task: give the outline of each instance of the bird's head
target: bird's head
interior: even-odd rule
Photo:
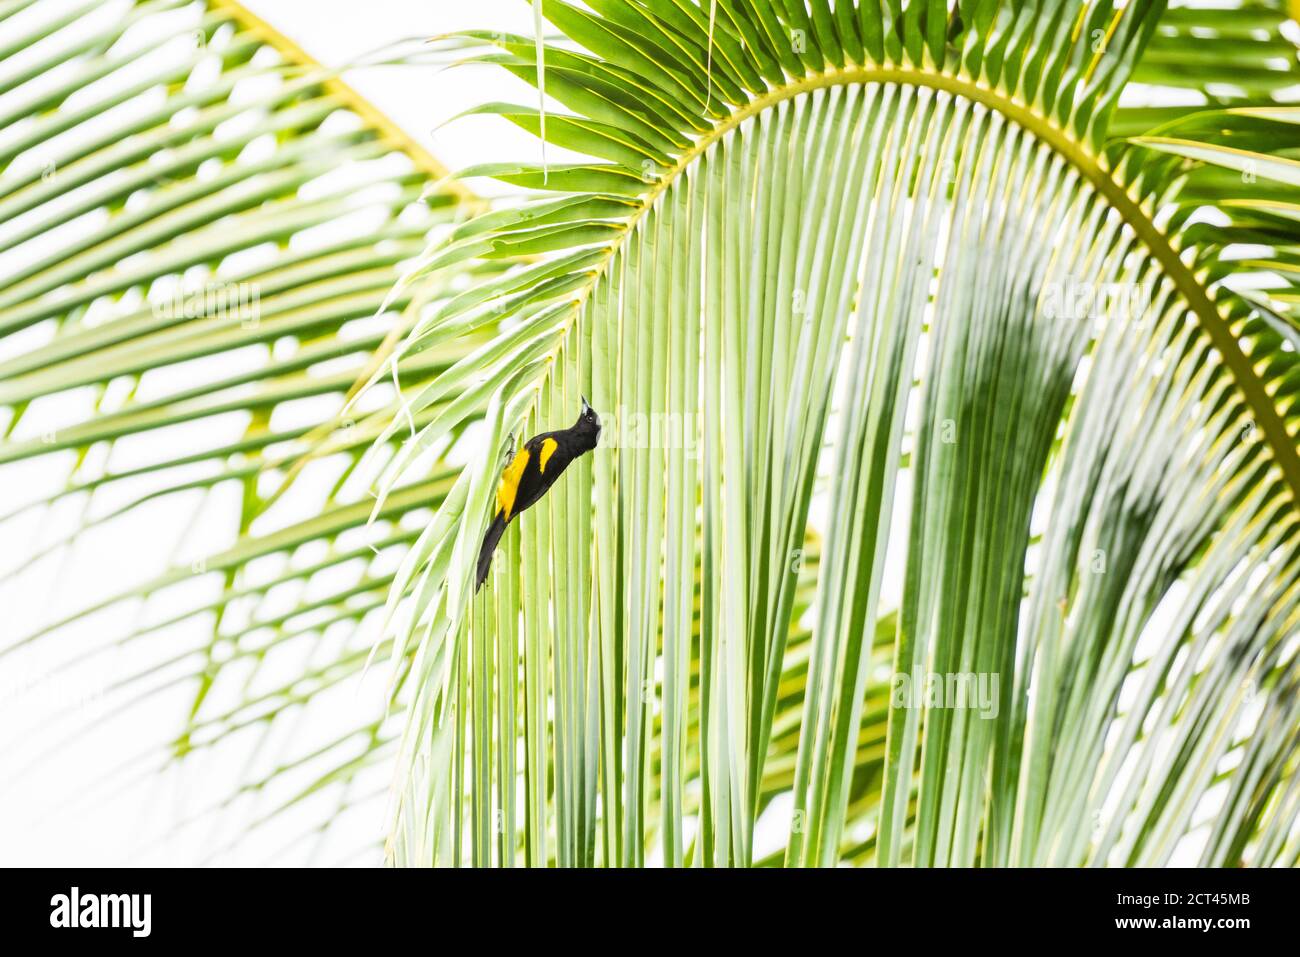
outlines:
[[[601,429],[600,420],[596,412],[589,404],[584,396],[582,402],[579,418],[574,427],[576,431],[590,437],[592,448],[595,444]]]

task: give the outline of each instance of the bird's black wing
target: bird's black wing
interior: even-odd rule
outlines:
[[[560,442],[549,432],[530,439],[517,453],[503,473],[497,494],[497,512],[503,514],[507,522],[540,499],[560,475],[568,460]]]

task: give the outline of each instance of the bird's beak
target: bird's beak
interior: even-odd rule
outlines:
[[[584,414],[591,408],[585,396],[582,396],[581,399],[582,405],[581,410]]]

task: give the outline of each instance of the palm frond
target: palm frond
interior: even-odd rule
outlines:
[[[475,222],[430,249],[406,281],[418,288],[471,259],[519,264],[413,326],[402,356],[448,347],[499,317],[502,334],[434,379],[430,395],[489,399],[482,455],[460,477],[396,575],[383,620],[398,663],[413,651],[390,854],[398,863],[751,864],[782,857],[787,864],[1160,864],[1189,853],[1213,864],[1294,862],[1296,851],[1297,456],[1293,333],[1285,319],[1233,287],[1247,227],[1273,271],[1294,250],[1294,221],[1278,196],[1237,197],[1199,163],[1234,167],[1221,143],[1151,132],[1158,123],[1196,124],[1197,114],[1140,118],[1119,105],[1134,82],[1212,90],[1217,80],[1195,74],[1206,23],[1235,57],[1266,59],[1238,85],[1253,110],[1292,83],[1295,47],[1244,32],[1200,6],[1164,11],[1161,3],[931,4],[655,0],[541,1],[540,11],[570,42],[470,33],[499,49],[481,57],[540,87],[564,112],[484,107],[592,160],[562,166],[502,163],[466,171],[553,194]],[[583,393],[613,422],[605,441],[509,532],[488,587],[475,599],[470,577],[506,438],[567,425]],[[1290,114],[1233,113],[1262,184],[1290,185]],[[798,570],[820,481],[827,515],[811,606],[801,611]],[[474,417],[467,401],[427,428],[433,438]],[[883,764],[861,744],[879,719],[889,724]],[[398,456],[380,483],[387,489],[421,471]],[[888,622],[893,661],[883,666],[869,637]],[[795,646],[809,649],[797,690],[788,673]],[[766,784],[776,766],[793,773],[777,795]],[[1240,5],[1275,24],[1278,5]],[[1203,211],[1235,217],[1228,237]],[[798,734],[775,732],[797,713]]]
[[[5,476],[3,584],[14,593],[41,588],[47,570],[71,567],[123,536],[158,533],[157,566],[99,576],[82,570],[70,601],[53,592],[42,621],[7,621],[0,649],[8,675],[38,674],[53,685],[92,688],[92,701],[14,717],[42,722],[40,736],[18,720],[6,721],[6,767],[34,770],[50,758],[49,739],[105,740],[119,714],[143,709],[160,717],[156,741],[134,743],[117,772],[79,796],[104,796],[208,752],[239,769],[185,824],[189,831],[224,835],[200,853],[273,857],[250,833],[308,798],[325,800],[303,818],[303,841],[274,853],[307,856],[345,808],[371,804],[378,819],[396,727],[376,701],[330,707],[339,689],[356,687],[397,560],[458,473],[444,458],[463,430],[450,430],[421,477],[395,490],[369,526],[373,502],[357,463],[381,430],[366,414],[397,399],[373,392],[371,406],[346,403],[438,291],[388,296],[406,265],[435,237],[483,206],[424,151],[339,79],[237,3],[140,2],[8,4],[0,73],[0,472]],[[404,364],[401,388],[415,390],[474,350],[470,336]],[[423,425],[447,402],[415,417]]]

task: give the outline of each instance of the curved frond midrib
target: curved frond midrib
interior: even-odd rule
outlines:
[[[965,77],[904,67],[846,67],[809,75],[753,99],[699,138],[643,198],[641,207],[627,222],[627,230],[608,247],[608,257],[593,270],[591,281],[576,302],[578,307],[601,281],[607,266],[637,223],[684,172],[717,141],[749,119],[785,101],[817,90],[840,86],[876,84],[910,85],[944,92],[984,106],[1031,133],[1069,163],[1116,210],[1155,259],[1194,315],[1233,376],[1287,483],[1293,502],[1300,502],[1300,455],[1265,387],[1216,305],[1168,238],[1121,183],[1116,181],[1100,158],[1058,126],[1017,99]],[[582,308],[575,308],[569,325],[579,320]]]
[[[1286,743],[1199,734],[1207,724],[1248,734],[1253,714],[1224,689],[1245,680],[1267,689],[1267,708],[1284,708],[1286,689],[1264,670],[1288,652],[1285,624],[1297,616],[1293,364],[1246,299],[1224,248],[1240,235],[1188,223],[1191,210],[1224,207],[1238,192],[1201,185],[1188,162],[1214,163],[1180,141],[1167,157],[1139,140],[1154,118],[1136,117],[1105,146],[1100,137],[1161,19],[1158,7],[1005,5],[903,18],[857,3],[840,31],[825,4],[743,4],[714,23],[708,3],[545,2],[537,4],[574,47],[478,32],[467,40],[507,51],[483,56],[561,103],[573,122],[486,105],[542,140],[593,159],[571,165],[499,162],[465,171],[544,193],[430,248],[410,276],[433,275],[473,257],[508,262],[506,276],[411,331],[407,355],[476,327],[490,302],[521,324],[541,308],[563,317],[526,353],[504,339],[445,375],[438,388],[493,390],[479,462],[396,579],[382,632],[422,655],[414,701],[428,716],[405,730],[390,854],[404,862],[530,863],[642,865],[658,843],[665,863],[751,864],[768,772],[779,769],[792,801],[784,862],[802,866],[842,863],[854,828],[873,822],[876,863],[983,865],[1169,862],[1221,758],[1239,747],[1270,761]],[[580,393],[614,416],[608,443],[510,533],[488,588],[472,592],[474,557],[506,438],[559,426]],[[871,705],[900,673],[917,683],[924,672],[999,678],[989,714],[946,699]],[[518,759],[518,720],[491,715],[521,663],[554,662],[554,682],[525,682],[524,802],[516,801],[517,764],[487,775],[494,751]],[[1206,860],[1278,860],[1276,845],[1237,855],[1223,841],[1281,834],[1289,822],[1240,805]],[[797,602],[804,528],[824,515],[827,538],[807,607]],[[1275,164],[1294,144],[1285,131],[1269,138],[1243,125],[1252,159]],[[485,825],[497,805],[528,812],[504,827],[523,843],[506,847]],[[885,623],[895,673],[873,661],[865,640]],[[681,417],[682,439],[645,437],[656,416]],[[563,287],[529,277],[525,254],[553,263]],[[1199,57],[1200,19],[1181,23],[1190,63]],[[640,136],[666,147],[648,163],[627,147]],[[794,645],[810,649],[799,678],[786,684]],[[1113,816],[1104,835],[1081,825],[1091,814]],[[1058,305],[1077,288],[1105,303]],[[411,629],[390,614],[409,598]],[[886,747],[862,754],[865,728]],[[429,396],[415,396],[403,410],[424,414]],[[463,734],[448,709],[475,715]],[[384,471],[390,486],[414,458]]]

